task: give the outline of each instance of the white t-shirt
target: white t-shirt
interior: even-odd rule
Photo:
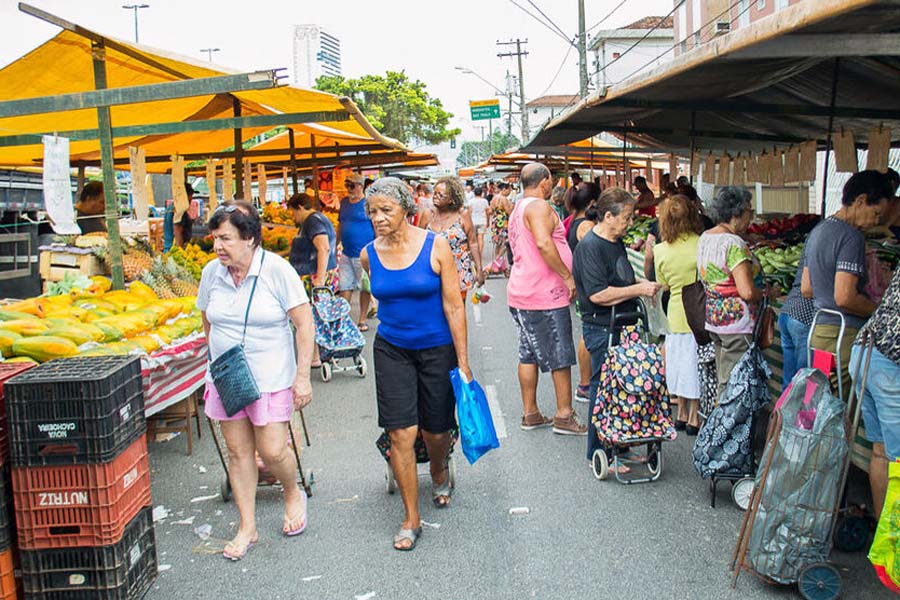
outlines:
[[[259,278],[248,317],[244,351],[260,392],[275,392],[290,388],[296,376],[296,362],[293,336],[287,311],[309,301],[300,279],[291,265],[284,259],[276,254],[257,249],[252,260],[248,275],[237,289],[229,272],[216,258],[203,268],[197,299],[197,307],[205,313],[210,324],[209,349],[213,360],[232,347],[240,344],[245,314],[254,279]],[[207,371],[206,381],[211,383],[212,379]],[[263,252],[266,256],[263,264]]]
[[[487,225],[486,211],[489,206],[488,200],[481,196],[475,196],[470,203],[471,218],[474,225]]]

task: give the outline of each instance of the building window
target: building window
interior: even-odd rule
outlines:
[[[612,58],[615,60],[619,59],[621,55],[621,53],[617,52],[613,52],[612,54]]]
[[[757,10],[760,11],[764,10],[766,6],[766,0],[757,0],[756,5]]]

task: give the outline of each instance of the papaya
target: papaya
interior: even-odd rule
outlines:
[[[19,320],[5,321],[3,324],[3,330],[12,331],[23,336],[29,336],[38,335],[44,332],[49,328],[47,323],[39,319],[23,319]]]
[[[9,358],[3,362],[10,363],[18,363],[39,364],[37,361],[29,357],[23,356],[16,356],[18,357]]]
[[[41,363],[58,358],[62,358],[78,354],[78,346],[70,339],[48,336],[32,336],[22,338],[13,342],[12,353],[18,357],[27,357]]]
[[[142,346],[129,340],[116,342],[105,345],[107,348],[119,355],[127,355],[135,351],[143,353],[145,352]]]
[[[7,311],[21,312],[29,314],[33,316],[42,317],[44,316],[42,311],[38,306],[36,297],[6,305],[2,308]]]
[[[86,350],[80,352],[78,356],[108,356],[120,354],[114,349],[110,349],[108,345],[99,345]]]
[[[73,302],[73,305],[89,311],[99,309],[101,309],[113,314],[118,311],[118,307],[114,303],[106,301],[98,297],[83,297]]]
[[[12,357],[12,346],[14,341],[21,338],[21,335],[12,331],[0,330],[0,355],[7,358]]]
[[[129,287],[129,292],[134,295],[144,298],[149,301],[158,299],[157,295],[152,288],[141,281],[138,280],[131,283]]]
[[[71,340],[78,346],[93,341],[100,341],[103,339],[102,334],[99,339],[95,339],[94,333],[78,326],[63,326],[61,327],[53,327],[45,332],[41,336],[59,337]]]
[[[96,293],[103,293],[107,292],[111,289],[112,285],[112,280],[104,276],[93,276],[89,279],[93,282],[89,289],[89,291]]]
[[[27,319],[37,319],[40,318],[32,314],[23,312],[6,310],[0,310],[0,321],[5,321]]]
[[[92,309],[88,311],[89,313],[85,319],[85,323],[92,323],[96,320],[113,316],[117,313],[99,308],[96,309]]]
[[[140,345],[143,349],[143,350],[149,354],[159,349],[160,343],[153,336],[147,335],[142,335],[131,338],[130,342]]]
[[[76,319],[68,318],[49,317],[44,319],[44,321],[48,326],[50,328],[54,328],[70,326],[75,325],[81,325],[82,323]]]
[[[69,307],[54,308],[50,311],[50,307],[45,311],[44,318],[69,318],[74,319],[80,322],[84,322],[89,315],[89,312],[83,308],[75,306],[67,306]]]
[[[104,337],[101,341],[106,343],[121,340],[124,336],[123,332],[114,326],[110,324],[102,322],[96,322],[90,324],[96,327],[102,332]]]
[[[196,308],[196,296],[186,296],[175,299],[176,301],[181,303],[181,312],[186,313],[190,312]]]
[[[152,334],[157,336],[165,344],[170,344],[180,336],[180,329],[177,328],[171,325],[164,325],[153,330]]]

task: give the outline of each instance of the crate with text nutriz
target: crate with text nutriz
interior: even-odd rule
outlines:
[[[146,430],[140,357],[105,356],[101,357],[77,357],[50,361],[6,381],[5,390],[10,436],[10,463],[16,467],[49,465],[108,463]]]
[[[0,466],[7,465],[9,456],[9,447],[8,426],[6,416],[6,404],[4,400],[4,383],[16,375],[28,370],[37,365],[26,363],[5,363],[0,363]]]
[[[151,504],[149,468],[146,437],[142,436],[110,463],[104,464],[12,468],[12,482],[19,548],[29,550],[109,545],[119,541],[126,526],[142,508]]]
[[[127,526],[120,541],[108,546],[28,551],[21,551],[20,556],[23,584],[26,597],[33,599],[100,600],[121,600],[141,598],[155,580],[157,573],[157,558],[151,507],[145,507]]]

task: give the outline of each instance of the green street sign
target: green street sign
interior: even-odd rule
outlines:
[[[500,110],[499,100],[495,99],[488,100],[470,101],[470,106],[471,120],[475,121],[476,120],[499,119],[501,115]]]

